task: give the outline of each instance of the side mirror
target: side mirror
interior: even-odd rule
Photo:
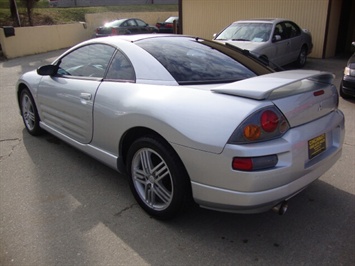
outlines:
[[[281,40],[281,36],[279,35],[274,35],[272,39],[272,42],[276,42]]]
[[[355,40],[353,43],[352,41],[352,46],[355,46]]]
[[[217,35],[217,33],[214,33],[213,35],[213,39],[216,39]]]
[[[46,66],[42,66],[37,69],[37,73],[42,76],[55,76],[53,75],[57,74],[58,68],[58,66],[54,65],[44,65]]]

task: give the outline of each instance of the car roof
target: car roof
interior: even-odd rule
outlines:
[[[82,42],[72,47],[65,52],[65,54],[82,46],[95,43],[107,44],[113,46],[117,48],[123,43],[133,43],[138,41],[141,40],[157,38],[171,37],[180,38],[200,38],[186,35],[168,34],[133,34],[131,35],[119,35],[103,37],[89,39],[89,40]]]
[[[259,22],[268,23],[273,23],[271,24],[278,23],[284,21],[288,21],[287,19],[279,18],[261,18],[257,19],[248,19],[236,21],[233,23],[261,23]]]
[[[114,45],[124,42],[131,42],[133,43],[140,40],[156,38],[170,37],[183,38],[196,38],[194,37],[185,35],[167,34],[133,34],[131,35],[118,35],[105,37],[95,38],[89,40],[84,42],[85,44],[94,43],[104,43]],[[82,45],[84,43],[82,43],[78,45]]]

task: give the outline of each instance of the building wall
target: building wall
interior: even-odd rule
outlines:
[[[252,18],[287,18],[297,23],[302,28],[308,29],[312,33],[314,48],[311,57],[319,58],[323,57],[323,53],[328,12],[328,6],[329,0],[221,0],[217,1],[213,0],[182,0],[183,34],[196,35],[204,38],[211,39],[214,33],[217,33],[234,21]],[[332,21],[338,25],[335,21],[339,20],[337,12],[333,14]],[[334,55],[332,52],[333,47],[329,47],[328,56]],[[342,0],[332,0],[335,4],[339,3],[340,6]]]

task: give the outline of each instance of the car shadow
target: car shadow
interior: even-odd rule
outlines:
[[[136,260],[127,261],[121,256],[117,264],[184,265],[230,265],[238,262],[267,265],[272,264],[288,265],[297,264],[322,265],[326,264],[349,265],[354,263],[355,238],[353,223],[355,219],[354,206],[354,195],[331,185],[324,181],[318,180],[289,202],[290,207],[285,215],[280,216],[272,212],[246,215],[217,212],[193,206],[171,221],[159,221],[148,216],[136,203],[130,192],[126,178],[118,173],[68,145],[50,134],[45,134],[35,139],[24,130],[23,135],[24,146],[36,169],[35,179],[38,184],[36,205],[32,205],[40,215],[38,220],[45,235],[37,245],[43,245],[46,249],[46,261],[50,264],[77,264],[79,252],[82,257],[91,254],[87,243],[88,235],[94,235],[101,248],[113,251],[112,256],[119,256],[120,252],[132,251],[136,255]],[[97,261],[89,261],[93,264],[104,265],[107,258],[101,258]],[[61,258],[58,254],[65,254],[65,258]]]

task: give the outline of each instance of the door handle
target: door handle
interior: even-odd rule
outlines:
[[[80,93],[80,98],[81,98],[85,100],[91,100],[92,96],[90,93]]]

